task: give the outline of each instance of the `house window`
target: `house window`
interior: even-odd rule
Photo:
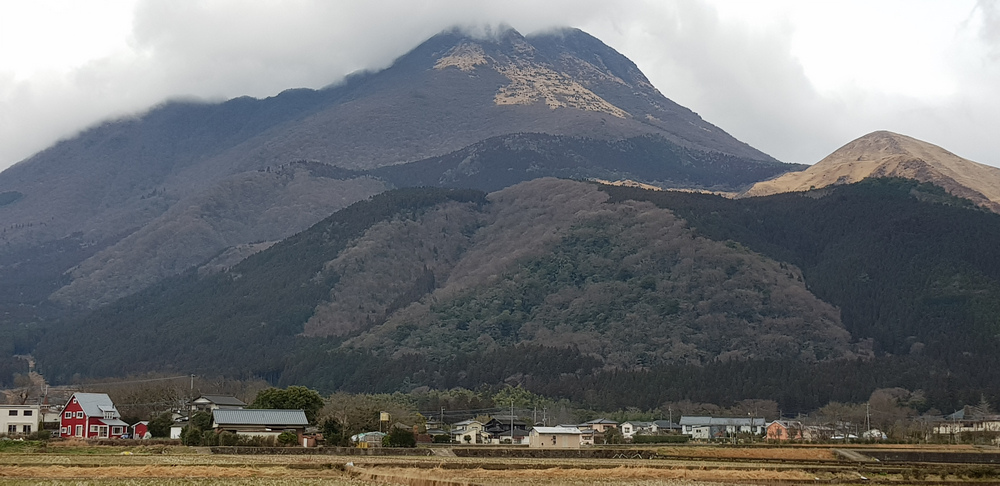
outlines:
[[[11,416],[17,416],[18,414],[16,409],[14,410],[9,410],[8,415]]]
[[[74,414],[72,413],[74,412],[65,412],[64,417],[66,419],[72,419]]]
[[[17,432],[17,426],[14,424],[10,424],[12,425],[8,425],[8,435],[15,435]]]
[[[23,416],[31,416],[33,415],[33,411],[31,410],[24,410]]]
[[[76,425],[75,428],[75,434],[78,438],[79,437],[83,435],[83,426],[81,425]]]
[[[66,435],[68,432],[68,428],[66,427],[60,427],[60,435]]]
[[[30,425],[24,425],[23,428],[23,433],[26,434],[30,434],[32,431],[32,426]]]
[[[96,425],[91,425],[90,428],[90,432],[94,433],[98,432],[98,426]]]
[[[76,417],[81,419],[84,418],[84,412],[80,411],[79,411],[77,412],[76,413]]]
[[[112,428],[112,435],[119,435],[123,434],[123,428],[120,426],[115,426],[113,427]]]

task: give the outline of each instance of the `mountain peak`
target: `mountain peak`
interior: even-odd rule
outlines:
[[[804,171],[785,174],[775,179],[755,184],[745,195],[752,196],[761,196],[779,193],[805,191],[832,185],[855,183],[866,178],[883,177],[900,177],[938,185],[953,195],[971,200],[978,205],[1000,213],[1000,169],[965,159],[936,145],[901,134],[883,130],[873,132],[851,141]]]
[[[838,163],[881,160],[887,157],[896,157],[900,156],[938,162],[960,158],[954,154],[938,146],[904,135],[881,129],[858,138],[845,145],[816,164]]]

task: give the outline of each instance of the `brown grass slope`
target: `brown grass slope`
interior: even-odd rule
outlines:
[[[850,142],[804,171],[784,174],[774,179],[758,183],[746,192],[746,196],[761,196],[779,193],[803,191],[838,184],[847,184],[873,177],[896,177],[912,179],[940,186],[953,195],[968,199],[980,206],[1000,213],[1000,169],[971,161],[958,156],[938,146],[906,136],[886,131],[876,131]]]

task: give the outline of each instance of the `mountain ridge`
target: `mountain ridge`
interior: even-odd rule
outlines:
[[[849,184],[871,177],[900,177],[938,185],[953,195],[971,200],[977,205],[995,212],[1000,212],[1000,169],[964,159],[938,146],[907,136],[887,131],[876,131],[849,142],[806,170],[785,174],[773,179],[757,183],[745,192],[745,196],[759,196],[787,192],[804,191],[836,184]]]

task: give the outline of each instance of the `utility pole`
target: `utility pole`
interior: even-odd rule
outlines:
[[[672,407],[668,406],[668,418],[669,428],[668,433],[672,433],[673,431],[672,424],[673,426],[672,417]]]
[[[866,434],[870,434],[871,429],[870,420],[870,402],[866,402]]]
[[[511,410],[510,421],[510,431],[511,445],[515,444],[514,443],[514,401],[512,398],[511,403],[511,407],[510,412]]]

